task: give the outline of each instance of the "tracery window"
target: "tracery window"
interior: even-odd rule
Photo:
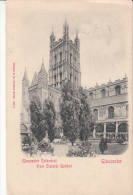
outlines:
[[[93,114],[94,114],[94,118],[97,122],[98,118],[98,109],[94,109]]]
[[[101,96],[104,97],[106,96],[106,91],[107,90],[103,89],[101,91]]]
[[[72,54],[70,52],[70,65],[72,62]]]
[[[114,107],[112,106],[111,105],[108,109],[108,118],[110,119],[114,118]]]
[[[62,52],[60,52],[60,62],[62,62]]]
[[[117,85],[115,88],[115,91],[116,95],[120,95],[121,93],[121,86]]]
[[[57,56],[55,54],[55,65],[57,62]]]

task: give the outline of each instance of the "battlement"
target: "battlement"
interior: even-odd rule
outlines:
[[[124,78],[120,79],[118,79],[112,82],[113,81],[109,81],[106,83],[104,83],[100,85],[96,84],[95,87],[90,87],[88,90],[89,92],[94,90],[94,91],[98,89],[101,89],[106,87],[110,87],[111,86],[120,84],[124,82],[128,82],[128,79],[126,75]]]
[[[98,99],[100,99],[99,101],[101,101],[102,98],[104,102],[105,99],[113,98],[111,97],[121,96],[128,93],[128,78],[126,77],[122,78],[124,79],[119,79],[114,81],[114,82],[109,81],[107,84],[103,84],[99,85],[97,83],[95,87],[92,87],[88,89],[86,89],[87,94],[90,101],[91,102],[98,101]]]

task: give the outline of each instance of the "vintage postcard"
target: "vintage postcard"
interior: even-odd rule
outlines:
[[[70,195],[86,195],[90,194],[97,195],[131,195],[133,191],[131,183],[133,182],[132,130],[132,20],[132,2],[124,0],[114,1],[88,1],[84,0],[75,1],[17,0],[8,0],[6,12],[7,28],[7,55],[6,59],[7,63],[6,71],[7,97],[7,187],[8,195],[41,195],[45,194],[50,195],[59,195],[63,194]]]

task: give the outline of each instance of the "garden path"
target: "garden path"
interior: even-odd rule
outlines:
[[[68,145],[66,144],[54,144],[54,155],[57,156],[63,157],[67,155],[66,154],[68,153]]]

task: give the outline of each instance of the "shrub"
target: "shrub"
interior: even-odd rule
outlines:
[[[117,135],[116,142],[122,144],[126,141],[126,139],[124,135],[123,135],[119,135],[118,137]]]
[[[72,147],[68,152],[67,156],[72,157],[87,157],[89,153],[91,144],[87,141],[80,143],[76,146],[78,146],[78,149],[76,150]]]
[[[43,142],[45,143],[40,143],[38,146],[38,150],[40,150],[42,152],[53,153],[54,152],[54,148],[49,144],[51,143]]]

